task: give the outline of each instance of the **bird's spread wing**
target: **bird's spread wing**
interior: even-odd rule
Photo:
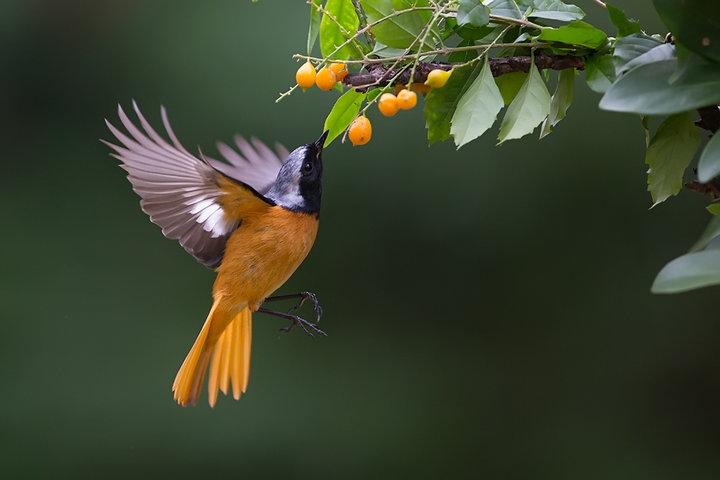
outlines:
[[[225,143],[218,142],[217,147],[222,156],[230,164],[204,156],[208,164],[218,171],[233,179],[252,186],[258,192],[264,195],[272,186],[284,162],[289,157],[289,152],[280,143],[275,144],[277,154],[264,144],[255,138],[251,138],[250,143],[241,136],[236,134],[234,141],[241,154],[238,153]]]
[[[106,142],[116,152],[111,155],[122,161],[121,167],[125,169],[135,192],[142,198],[141,207],[154,223],[161,227],[165,237],[179,240],[180,244],[199,261],[209,267],[216,267],[222,259],[227,239],[242,221],[243,217],[271,207],[274,203],[262,195],[268,181],[272,184],[282,164],[279,158],[262,143],[253,139],[253,147],[240,137],[235,139],[244,157],[223,144],[221,152],[231,165],[190,154],[179,142],[169,124],[165,110],[161,110],[163,122],[170,142],[163,138],[150,125],[133,102],[142,130],[134,125],[122,109],[118,107],[119,118],[130,136],[125,134],[106,121],[109,129],[122,146]],[[286,152],[283,148],[277,151],[282,155]]]

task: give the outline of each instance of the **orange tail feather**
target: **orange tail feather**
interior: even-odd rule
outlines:
[[[208,398],[211,408],[216,402],[218,390],[226,394],[232,379],[233,396],[236,400],[246,391],[249,377],[249,368],[251,337],[251,311],[246,307],[234,316],[222,307],[222,297],[218,297],[214,303],[202,329],[176,376],[173,386],[174,398],[181,406],[195,405],[200,395],[205,374],[209,364]]]

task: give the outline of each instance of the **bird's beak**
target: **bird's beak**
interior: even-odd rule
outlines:
[[[329,133],[329,130],[326,130],[314,144],[319,150],[321,152],[322,152],[324,145],[326,139]]]

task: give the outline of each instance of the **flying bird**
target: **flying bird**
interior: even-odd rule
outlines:
[[[218,272],[213,287],[213,303],[204,325],[176,375],[172,388],[175,400],[183,406],[196,404],[201,393],[204,377],[208,371],[208,400],[211,407],[215,405],[219,389],[226,395],[231,384],[235,400],[245,392],[248,384],[251,346],[251,318],[253,312],[267,313],[291,320],[286,332],[298,325],[305,333],[326,335],[316,325],[322,312],[315,295],[309,292],[273,297],[269,296],[285,283],[309,253],[317,235],[322,188],[322,154],[327,131],[315,142],[301,146],[290,152],[277,143],[274,151],[256,139],[246,140],[239,135],[234,138],[236,150],[221,141],[216,145],[225,162],[188,152],[178,140],[169,123],[165,109],[161,108],[162,119],[169,141],[151,127],[134,101],[133,106],[141,128],[135,125],[118,105],[118,115],[127,135],[106,120],[106,124],[120,144],[102,141],[113,149],[112,156],[120,160],[134,191],[141,197],[141,208],[168,238],[178,240],[181,246],[201,263]],[[273,300],[287,300],[295,297],[299,301],[288,314],[268,309],[262,305]],[[290,312],[299,308],[307,300],[312,302],[316,316],[315,322],[308,321]]]

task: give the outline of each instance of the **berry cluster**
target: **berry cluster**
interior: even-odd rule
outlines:
[[[328,91],[335,87],[336,83],[344,79],[348,72],[346,66],[340,63],[333,63],[326,67],[321,68],[318,73],[311,62],[306,62],[296,72],[296,83],[305,90],[315,85],[322,90]]]
[[[425,83],[413,83],[408,86],[397,84],[394,88],[395,94],[387,92],[380,95],[378,102],[378,109],[385,116],[390,117],[395,115],[400,110],[408,110],[414,108],[417,103],[417,92],[424,95],[428,93],[434,88],[441,88],[446,84],[451,72],[437,69],[430,72]],[[309,60],[296,71],[296,83],[305,90],[315,85],[322,90],[328,91],[335,87],[337,83],[343,80],[348,73],[346,65],[341,63],[331,63],[326,67],[322,67],[318,73]],[[369,119],[362,114],[352,121],[348,128],[347,133],[349,139],[354,146],[367,144],[372,136],[372,126]]]

